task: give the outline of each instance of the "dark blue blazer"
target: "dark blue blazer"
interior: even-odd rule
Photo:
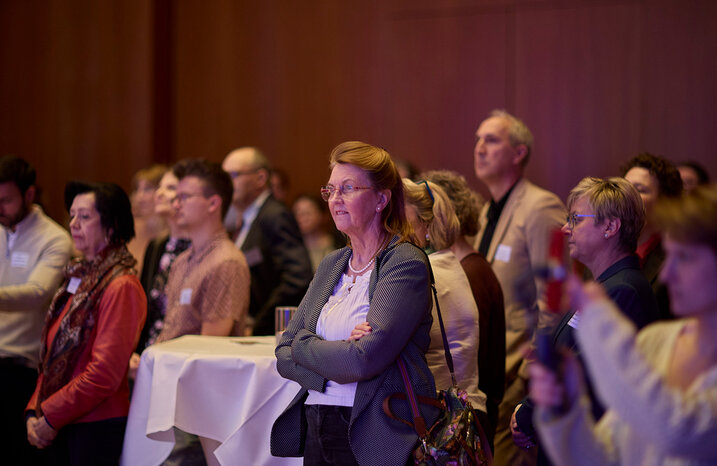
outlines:
[[[658,319],[659,312],[657,302],[650,283],[641,270],[639,259],[636,255],[630,255],[620,260],[608,268],[597,278],[597,282],[601,283],[609,296],[619,308],[635,325],[639,329]],[[577,311],[573,310],[565,314],[553,332],[552,343],[557,348],[567,348],[571,350],[580,358],[580,352],[576,342],[575,329],[568,324]],[[516,416],[519,430],[535,438],[535,431],[532,424],[533,403],[528,396],[522,401],[522,405]],[[591,399],[593,417],[598,420],[604,412],[604,408],[593,392],[589,374],[585,373],[588,391]],[[540,454],[538,464],[550,464],[544,456]]]

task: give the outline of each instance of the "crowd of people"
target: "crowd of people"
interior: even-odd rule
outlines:
[[[717,287],[717,189],[699,163],[678,164],[646,152],[631,158],[614,178],[585,177],[571,190],[565,204],[556,195],[530,182],[524,175],[534,138],[524,122],[500,109],[478,124],[473,157],[476,176],[486,187],[491,199],[483,200],[461,175],[443,170],[420,173],[379,147],[355,140],[337,145],[329,154],[329,181],[315,194],[301,194],[290,207],[285,204],[287,179],[257,147],[243,147],[230,152],[220,164],[204,160],[182,160],[172,167],[154,165],[135,174],[130,195],[113,183],[70,181],[63,194],[70,222],[66,230],[45,215],[36,201],[36,173],[27,161],[13,156],[0,156],[0,250],[0,372],[3,376],[0,427],[12,464],[105,465],[119,462],[130,401],[130,388],[143,352],[148,346],[188,334],[221,336],[274,335],[276,306],[298,306],[276,348],[278,374],[299,383],[301,390],[274,423],[271,433],[272,455],[304,457],[304,464],[413,464],[418,442],[416,431],[384,414],[384,400],[410,382],[417,395],[431,397],[454,383],[446,365],[436,307],[440,307],[455,367],[455,381],[467,394],[498,465],[595,464],[716,464],[717,448],[710,440],[717,432]],[[545,271],[553,231],[561,230],[567,245],[570,302],[560,314],[547,307]],[[196,437],[176,431],[176,445],[166,464],[203,464],[202,453]],[[552,365],[533,356],[536,334],[541,333],[559,359]],[[429,427],[439,414],[435,407],[420,407]],[[412,419],[408,404],[396,403],[394,414]],[[436,303],[431,299],[431,282],[437,289]]]

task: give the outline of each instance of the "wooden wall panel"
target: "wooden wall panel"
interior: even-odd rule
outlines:
[[[47,209],[55,218],[64,219],[62,194],[65,182],[71,179],[111,180],[128,188],[131,174],[152,159],[151,146],[152,133],[150,3],[139,0],[117,2],[73,1],[52,1],[4,1],[0,3],[1,61],[0,101],[3,109],[0,116],[0,151],[24,157],[36,166]]]
[[[695,158],[717,176],[717,159],[711,153],[711,136],[717,126],[716,45],[717,3],[707,0],[394,0],[340,1],[222,0],[0,1],[0,152],[25,156],[38,166],[49,210],[54,216],[62,216],[60,193],[66,180],[75,177],[116,181],[127,187],[133,171],[157,161],[172,162],[185,157],[203,157],[220,161],[229,150],[241,145],[260,145],[277,166],[292,174],[292,193],[315,190],[327,178],[327,156],[332,147],[343,140],[363,138],[427,169],[446,167],[462,172],[477,188],[471,163],[475,128],[490,110],[499,106],[519,114],[535,132],[536,145],[528,176],[563,197],[581,176],[614,174],[622,160],[643,149],[680,159]]]
[[[717,181],[717,158],[714,154],[714,141],[717,128],[717,48],[717,2],[663,2],[645,9],[642,20],[643,50],[640,81],[643,92],[641,96],[641,110],[640,143],[646,149],[672,157],[677,160],[695,159],[707,165],[715,181]]]
[[[292,192],[313,191],[326,177],[326,156],[335,143],[348,139],[362,139],[385,147],[397,157],[413,160],[421,169],[448,168],[461,172],[479,189],[472,170],[473,133],[481,119],[493,108],[505,108],[520,115],[534,131],[537,145],[527,173],[537,182],[564,196],[583,175],[615,175],[621,162],[638,151],[649,150],[679,159],[696,158],[717,173],[717,165],[706,152],[708,134],[715,125],[715,87],[707,81],[716,61],[708,59],[716,41],[708,22],[717,18],[710,2],[642,1],[393,1],[387,2],[182,2],[178,4],[177,41],[177,155],[201,154],[219,161],[231,148],[246,144],[260,145],[277,165],[293,175]],[[674,137],[666,127],[687,119],[693,128]],[[694,130],[690,143],[678,141]]]
[[[565,198],[570,189],[584,176],[613,176],[626,157],[640,151],[640,36],[639,31],[640,5],[614,2],[603,4],[552,9],[535,8],[519,11],[516,23],[517,45],[517,104],[515,110],[533,131],[535,139],[534,158],[529,165],[528,172],[531,177]]]

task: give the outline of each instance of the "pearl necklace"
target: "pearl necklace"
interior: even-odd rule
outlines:
[[[351,263],[351,261],[353,257],[353,252],[348,262],[349,269],[356,275],[360,275],[368,269],[373,263],[375,259],[375,256],[362,268],[359,270],[354,269],[354,268]]]

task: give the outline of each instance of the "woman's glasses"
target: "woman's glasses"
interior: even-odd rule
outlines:
[[[350,183],[345,183],[337,187],[332,185],[323,186],[320,190],[321,196],[323,200],[328,201],[334,193],[339,192],[343,198],[344,197],[350,196],[354,193],[360,190],[373,189],[372,187],[356,186]]]
[[[596,215],[592,214],[583,214],[571,213],[567,215],[566,220],[567,225],[568,224],[569,228],[573,229],[581,220],[582,218],[591,217],[596,217]]]

